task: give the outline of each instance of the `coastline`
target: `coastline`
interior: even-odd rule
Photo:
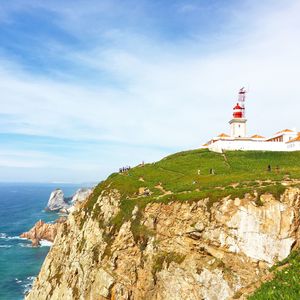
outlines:
[[[8,183],[0,182],[0,189],[1,196],[0,201],[0,295],[0,299],[23,299],[25,292],[29,290],[35,277],[36,277],[45,258],[52,244],[44,240],[41,241],[41,246],[37,248],[31,247],[31,242],[24,238],[18,236],[29,229],[40,219],[50,223],[55,221],[58,217],[58,213],[46,212],[44,209],[47,203],[50,193],[59,185],[50,183]],[[60,185],[64,190],[67,195],[71,195],[81,186],[76,184],[68,184],[66,185]]]

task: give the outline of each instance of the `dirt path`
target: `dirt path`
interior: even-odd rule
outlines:
[[[160,198],[166,195],[169,195],[174,193],[171,191],[166,191],[163,187],[161,183],[159,183],[159,184],[155,186],[155,188],[160,190],[163,194],[157,197],[158,198]]]
[[[231,167],[231,166],[228,161],[227,157],[225,153],[222,154],[222,155],[226,164],[230,169]]]

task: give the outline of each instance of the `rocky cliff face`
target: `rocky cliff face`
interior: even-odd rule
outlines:
[[[241,199],[224,198],[210,206],[208,199],[191,202],[152,203],[130,209],[121,206],[119,191],[106,187],[91,208],[85,203],[79,205],[59,230],[54,243],[26,300],[45,299],[103,299],[126,300],[131,299],[184,300],[206,299],[215,300],[244,298],[243,294],[246,289],[268,273],[268,268],[277,261],[286,257],[293,247],[298,247],[300,239],[299,217],[300,201],[300,190],[296,188],[288,188],[278,201],[270,194],[261,195],[259,202],[254,196],[248,195]]]

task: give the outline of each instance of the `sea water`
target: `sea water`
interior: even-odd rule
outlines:
[[[32,184],[0,183],[0,300],[16,300],[23,299],[25,294],[30,288],[33,280],[37,275],[43,262],[45,257],[50,249],[51,243],[44,241],[41,247],[37,248],[31,247],[31,242],[24,239],[20,239],[19,235],[24,232],[29,230],[37,221],[41,219],[46,222],[51,222],[58,218],[58,213],[45,212],[44,210],[51,192],[57,188],[61,188],[64,192],[65,196],[70,196],[81,186],[72,184]]]

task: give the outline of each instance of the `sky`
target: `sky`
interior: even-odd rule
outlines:
[[[35,0],[0,0],[0,181],[27,182],[98,182],[120,167],[158,160],[169,154],[179,151],[198,148],[212,137],[222,132],[228,133],[232,109],[237,99],[237,91],[244,85],[248,91],[246,103],[249,134],[260,134],[266,136],[285,128],[300,129],[299,123],[300,99],[298,88],[298,81],[300,77],[300,2],[295,0],[286,1],[270,0],[90,0],[47,1]]]

